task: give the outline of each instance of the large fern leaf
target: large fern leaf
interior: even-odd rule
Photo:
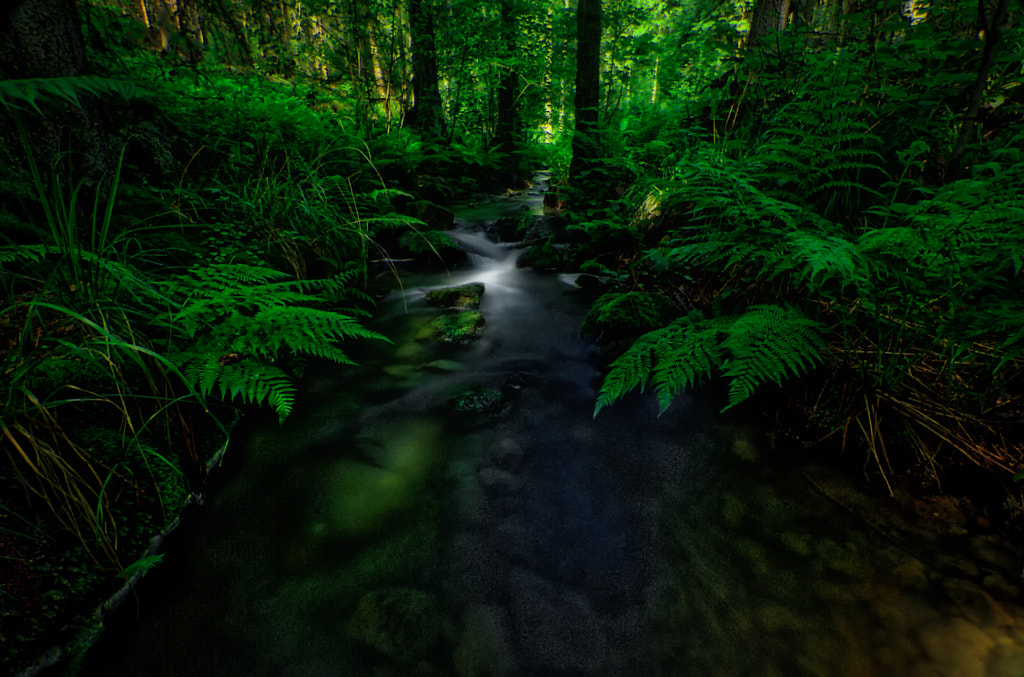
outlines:
[[[771,305],[752,306],[742,315],[703,319],[698,311],[665,327],[642,335],[623,355],[613,362],[599,393],[594,415],[636,388],[644,390],[649,382],[656,387],[659,406],[664,412],[680,392],[697,384],[720,369],[731,380],[727,410],[750,397],[758,386],[768,382],[780,383],[785,379],[807,373],[820,359],[824,345],[819,324],[800,315],[794,310]]]
[[[820,352],[824,347],[818,323],[803,317],[793,310],[772,305],[758,305],[750,308],[728,326],[722,346],[731,355],[725,365],[725,375],[731,379],[727,409],[750,397],[758,386],[770,381],[779,384],[789,376],[797,376],[810,370],[820,359]]]
[[[181,299],[179,307],[168,323],[185,347],[168,352],[188,381],[203,395],[214,394],[252,404],[269,404],[283,421],[291,410],[295,389],[292,375],[280,368],[279,362],[290,355],[315,357],[345,364],[353,363],[339,344],[348,338],[388,340],[362,325],[349,314],[312,306],[323,305],[324,299],[315,292],[318,287],[338,292],[337,283],[318,284],[306,281],[286,280],[287,275],[275,270],[245,265],[229,264],[193,269],[187,274],[167,283],[167,293]]]
[[[660,409],[663,413],[679,393],[699,383],[710,376],[721,361],[721,347],[720,342],[721,322],[716,320],[693,321],[700,313],[696,313],[675,323],[665,329],[653,352],[657,356],[651,380],[657,388],[657,397]]]
[[[665,328],[647,333],[635,340],[631,347],[611,364],[610,372],[605,376],[594,411],[595,418],[601,409],[613,403],[635,388],[645,389],[651,371],[654,348],[658,343]]]

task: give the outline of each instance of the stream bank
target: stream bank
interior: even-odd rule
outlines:
[[[491,675],[1014,675],[1024,673],[1024,613],[1018,605],[1021,552],[954,502],[935,502],[930,512],[867,494],[827,469],[811,466],[781,469],[767,463],[760,433],[717,415],[694,397],[684,397],[661,417],[651,399],[635,394],[592,418],[600,372],[596,346],[578,337],[588,299],[566,278],[515,267],[518,251],[487,237],[488,225],[500,216],[540,210],[543,178],[532,192],[461,212],[456,236],[472,263],[449,274],[409,274],[382,304],[376,327],[395,343],[363,350],[358,369],[325,368],[308,377],[297,409],[283,426],[253,422],[238,441],[229,475],[165,571],[153,571],[138,620],[126,614],[87,664],[91,675],[121,675]],[[485,285],[478,310],[487,321],[478,338],[465,344],[425,341],[419,332],[446,311],[426,304],[428,291],[476,282]]]

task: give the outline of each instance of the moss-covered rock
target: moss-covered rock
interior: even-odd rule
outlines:
[[[454,411],[462,413],[499,413],[505,408],[506,400],[500,389],[488,387],[475,387],[460,394],[451,400],[450,404]]]
[[[464,310],[443,315],[425,325],[417,334],[417,339],[445,343],[469,343],[479,337],[485,327],[485,317],[477,311],[471,310]]]
[[[449,308],[478,308],[485,289],[484,283],[475,282],[457,286],[427,291],[425,299],[427,305]]]
[[[586,336],[614,339],[638,335],[666,325],[678,314],[678,310],[667,297],[640,292],[632,292],[620,293],[614,292],[602,295],[594,303],[583,322],[581,332]]]
[[[450,651],[454,624],[441,610],[433,594],[414,589],[396,587],[371,591],[364,595],[346,626],[346,634],[352,639],[368,645],[401,665],[414,666]]]
[[[465,259],[465,254],[456,240],[444,232],[432,230],[418,231],[410,230],[400,236],[398,240],[398,255],[402,257],[408,257],[416,259],[424,263],[436,262],[440,260],[446,266]]]

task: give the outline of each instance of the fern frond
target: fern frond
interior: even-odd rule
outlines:
[[[281,272],[255,266],[229,264],[194,269],[167,284],[164,292],[181,300],[167,325],[177,336],[188,339],[189,348],[172,356],[184,378],[202,395],[217,393],[226,398],[253,404],[269,404],[282,420],[291,410],[295,389],[292,376],[276,365],[277,361],[287,356],[319,358],[345,364],[353,363],[338,344],[351,338],[387,340],[384,336],[365,327],[348,314],[310,306],[324,306],[324,297],[314,292],[321,287],[342,296],[344,277],[323,283],[293,280]]]
[[[796,376],[806,372],[821,359],[820,352],[824,347],[819,324],[801,316],[793,310],[772,305],[758,305],[750,308],[727,327],[722,347],[731,354],[725,365],[725,375],[731,378],[728,404],[723,411],[732,407],[749,398],[757,387],[769,381],[779,384],[789,376]]]
[[[609,373],[605,376],[593,414],[595,418],[600,410],[620,399],[628,392],[638,387],[643,390],[646,386],[652,367],[652,351],[659,340],[664,329],[658,329],[639,337],[625,353],[612,362]]]
[[[209,353],[194,353],[185,357],[188,362],[182,372],[202,396],[214,394],[227,401],[237,399],[246,404],[269,404],[282,422],[287,417],[293,406],[296,390],[292,377],[278,367],[248,357],[234,362],[232,356]]]
[[[699,317],[699,313],[695,313],[676,322],[662,330],[660,339],[654,347],[655,364],[651,381],[657,388],[657,395],[660,411],[664,412],[679,393],[699,383],[710,376],[721,361],[721,346],[719,337],[722,330],[721,322],[713,320],[694,321],[695,316]]]
[[[837,278],[845,285],[858,277],[859,253],[854,244],[840,237],[824,235],[805,231],[799,231],[787,234],[785,238],[793,258],[803,264],[806,272],[804,276],[812,282],[820,283],[831,278]]]
[[[17,246],[8,246],[0,247],[0,266],[13,263],[32,263],[37,262],[43,259],[48,251],[48,247],[44,245],[19,245]]]
[[[97,96],[110,95],[119,95],[128,100],[144,96],[145,92],[135,84],[127,81],[83,75],[79,76],[9,80],[0,80],[0,103],[8,108],[16,108],[15,100],[27,103],[40,113],[39,102],[54,98],[65,100],[77,106],[82,106],[78,96],[83,92]]]
[[[252,343],[245,348],[272,356],[283,347],[296,354],[305,354],[323,358],[346,364],[352,364],[352,360],[331,344],[346,338],[378,339],[388,341],[385,337],[364,327],[352,318],[336,312],[296,306],[286,306],[264,309],[257,313],[249,323],[255,330]]]

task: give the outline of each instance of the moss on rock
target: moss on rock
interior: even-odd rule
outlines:
[[[427,305],[449,308],[478,308],[485,289],[484,283],[475,282],[458,286],[431,290],[427,292],[425,299]]]
[[[437,318],[424,326],[417,334],[417,339],[446,343],[468,343],[479,337],[483,330],[486,322],[484,316],[477,311],[470,310],[448,313]]]
[[[581,330],[586,336],[603,336],[611,339],[638,335],[666,325],[679,313],[674,305],[667,297],[640,292],[613,293],[603,294],[595,301],[583,322]]]

